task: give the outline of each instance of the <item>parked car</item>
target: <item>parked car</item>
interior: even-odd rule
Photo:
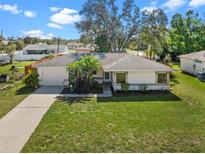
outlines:
[[[197,78],[201,81],[205,82],[205,72],[198,72],[197,74]]]

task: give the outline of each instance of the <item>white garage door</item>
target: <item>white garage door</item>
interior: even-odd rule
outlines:
[[[66,68],[60,67],[49,67],[45,68],[42,68],[38,69],[39,74],[40,84],[42,86],[62,86],[66,84],[68,80],[68,72]]]

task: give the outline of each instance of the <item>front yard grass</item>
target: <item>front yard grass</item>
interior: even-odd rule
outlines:
[[[4,66],[0,66],[0,74],[10,74],[10,70],[12,66],[15,66],[18,70],[20,73],[24,73],[24,66],[34,63],[34,61],[22,61],[20,62],[14,61],[13,64],[9,64]]]
[[[171,93],[164,94],[133,96],[119,96],[105,99],[93,98],[62,100],[58,100],[51,108],[44,117],[42,121],[25,146],[22,152],[205,152],[205,84],[190,76],[177,71],[174,75],[175,76],[172,82],[173,85]]]
[[[0,119],[7,113],[12,109],[25,98],[31,93],[35,90],[34,89],[25,87],[24,84],[20,83],[14,83],[16,84],[12,84],[10,88],[6,89],[7,90],[0,91]]]
[[[7,113],[12,109],[25,98],[31,93],[35,90],[31,88],[26,88],[22,81],[17,81],[19,82],[11,83],[13,82],[7,83],[0,83],[0,89],[3,88],[8,87],[4,90],[0,91],[0,119]],[[30,64],[34,62],[32,61],[24,61],[20,62],[15,62],[12,64],[11,64],[4,66],[0,66],[0,74],[10,74],[11,72],[10,70],[13,65],[17,67],[19,71],[19,72],[23,73],[24,71],[24,66]]]

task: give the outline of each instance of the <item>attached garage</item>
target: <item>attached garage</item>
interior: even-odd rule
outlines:
[[[55,58],[36,64],[36,66],[38,73],[39,77],[39,82],[40,86],[68,86],[69,84],[69,74],[68,65],[72,63],[74,59],[73,58],[70,54],[67,54],[67,55],[55,57]]]
[[[38,68],[39,80],[39,84],[42,86],[63,86],[68,85],[69,74],[67,68],[63,67],[40,67]]]

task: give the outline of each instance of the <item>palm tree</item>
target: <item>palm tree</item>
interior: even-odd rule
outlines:
[[[77,79],[75,84],[77,85],[75,86],[77,91],[88,92],[90,90],[90,86],[92,82],[92,78],[94,70],[95,71],[99,71],[101,65],[100,64],[98,60],[93,56],[81,56],[79,60],[73,63],[68,66],[70,71],[73,71],[76,76],[75,75],[75,79]]]

